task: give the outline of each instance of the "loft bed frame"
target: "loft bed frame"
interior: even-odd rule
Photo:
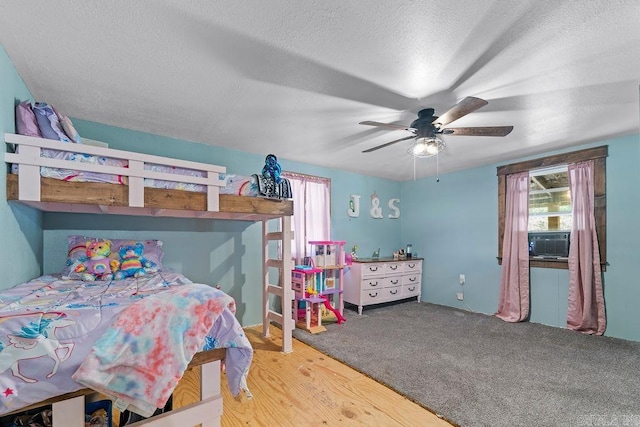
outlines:
[[[292,332],[295,326],[290,307],[294,297],[291,282],[291,249],[293,204],[292,200],[278,200],[256,197],[220,194],[220,188],[226,184],[218,175],[227,171],[221,166],[80,144],[69,143],[21,135],[5,133],[5,142],[13,147],[5,153],[5,162],[18,165],[19,174],[6,173],[7,200],[19,202],[45,212],[59,212],[190,218],[228,219],[262,222],[263,260],[263,336],[268,337],[271,322],[280,325],[283,334],[282,352],[292,353]],[[202,377],[208,379],[201,384],[201,401],[188,406],[132,425],[137,426],[168,427],[178,425],[194,425],[200,423],[204,427],[219,426],[222,412],[222,398],[220,394],[220,353],[203,352],[196,355],[190,367],[200,366],[203,370]],[[52,402],[54,426],[82,427],[84,422],[84,396],[93,390],[85,389],[72,396],[60,396]],[[89,182],[72,182],[42,177],[39,169],[44,166],[48,167],[120,175],[126,177],[129,185]],[[127,160],[127,168],[40,157],[42,148]],[[207,189],[204,193],[167,189],[149,188],[144,186],[144,178],[205,185]],[[191,169],[203,172],[204,178],[145,170],[145,163]],[[272,259],[268,244],[273,241],[278,242],[281,248],[281,257]],[[280,298],[281,314],[271,308],[271,294]],[[278,269],[278,284],[270,284],[270,268]],[[279,231],[271,231],[270,221],[277,221]]]

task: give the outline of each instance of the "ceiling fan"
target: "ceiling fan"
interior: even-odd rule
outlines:
[[[363,151],[363,153],[368,153],[397,143],[405,140],[416,139],[410,148],[408,152],[416,157],[429,157],[436,154],[443,149],[445,145],[439,135],[478,136],[486,136],[503,137],[507,135],[513,130],[513,126],[479,127],[445,128],[446,125],[488,104],[486,100],[474,97],[466,97],[446,112],[440,117],[434,115],[435,111],[432,107],[418,111],[418,118],[408,126],[383,123],[372,121],[363,121],[359,124],[379,127],[394,130],[406,130],[413,134]]]

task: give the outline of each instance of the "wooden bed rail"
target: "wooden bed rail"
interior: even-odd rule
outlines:
[[[116,175],[127,177],[128,185],[128,206],[136,208],[145,206],[144,178],[174,182],[205,185],[207,189],[207,211],[217,212],[219,208],[219,189],[225,185],[225,180],[219,179],[219,173],[226,173],[226,168],[221,166],[125,151],[79,144],[63,142],[41,138],[5,133],[5,142],[17,146],[16,153],[6,152],[5,157],[6,162],[19,165],[19,200],[24,201],[40,202],[40,166]],[[112,166],[41,157],[41,149],[49,149],[110,158],[127,161],[127,167]],[[160,165],[194,170],[203,173],[205,177],[198,177],[160,172],[145,169],[145,164]]]

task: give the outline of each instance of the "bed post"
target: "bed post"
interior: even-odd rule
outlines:
[[[40,167],[32,164],[19,164],[19,194],[20,200],[33,201],[40,201],[41,186],[40,175]],[[34,159],[40,159],[40,148],[32,146],[20,145],[20,155],[26,157]]]

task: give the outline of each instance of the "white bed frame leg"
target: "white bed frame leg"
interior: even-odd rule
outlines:
[[[221,361],[213,361],[215,362],[208,363],[201,366],[201,401],[217,396],[221,395]],[[203,422],[201,423],[201,427],[220,427],[221,423],[222,407],[220,410],[220,416]]]
[[[85,427],[85,401],[84,396],[79,396],[77,397],[58,402],[52,404],[52,411],[53,427]]]
[[[220,373],[221,363],[219,360],[205,364],[201,366],[201,401],[186,406],[154,417],[131,424],[129,427],[183,427],[194,426],[199,424],[203,427],[220,427],[223,408],[222,397],[220,393],[221,375]]]

